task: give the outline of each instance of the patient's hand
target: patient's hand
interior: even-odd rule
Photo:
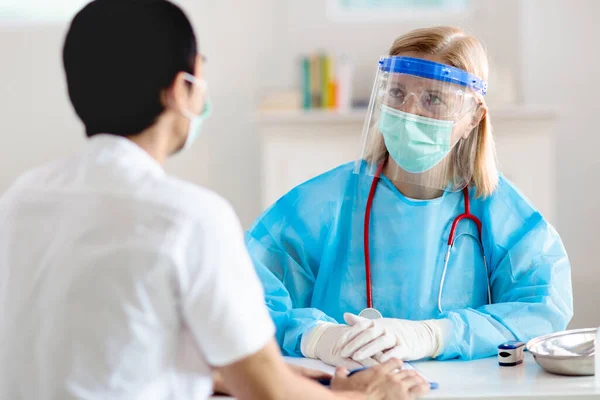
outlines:
[[[414,400],[428,393],[429,391],[429,385],[422,376],[413,370],[401,370],[402,366],[402,361],[395,359],[391,359],[379,365],[372,367],[348,377],[348,370],[342,367],[338,367],[331,385],[332,391],[351,391],[366,394],[368,399],[403,400]]]
[[[332,378],[332,375],[323,371],[315,370],[292,364],[287,365],[295,372],[307,378],[318,380],[323,379],[328,379]]]
[[[291,364],[287,364],[290,369],[296,373],[307,378],[312,379],[323,379],[332,378],[332,375],[322,371],[316,370],[311,369],[296,365]],[[228,390],[222,377],[218,370],[213,372],[213,389],[214,393],[219,394],[231,394],[229,390]]]

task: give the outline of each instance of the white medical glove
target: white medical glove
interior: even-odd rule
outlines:
[[[302,335],[301,344],[301,351],[304,356],[308,358],[318,359],[328,364],[335,366],[342,366],[351,370],[363,367],[367,367],[375,365],[380,362],[370,357],[366,357],[363,359],[357,358],[341,357],[341,351],[345,345],[350,342],[365,329],[368,329],[371,325],[368,320],[363,321],[358,321],[352,326],[323,322],[318,323],[316,326]]]
[[[343,319],[357,331],[350,331],[346,336],[354,338],[345,343],[340,352],[342,358],[360,359],[373,358],[382,363],[392,358],[396,358],[406,361],[417,360],[428,357],[436,357],[442,353],[452,329],[452,324],[450,320],[446,319],[419,321],[414,321],[390,318],[383,318],[371,320],[346,312]],[[365,330],[365,324],[371,324]]]

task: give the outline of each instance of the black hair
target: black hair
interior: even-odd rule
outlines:
[[[196,38],[191,23],[180,8],[167,0],[94,0],[84,7],[73,19],[66,37],[63,52],[63,59],[69,95],[75,110],[85,126],[87,136],[104,133],[126,136],[137,134],[152,125],[164,110],[160,97],[162,90],[169,87],[179,72],[194,73],[197,50]]]

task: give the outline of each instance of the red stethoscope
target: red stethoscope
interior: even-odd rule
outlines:
[[[365,263],[366,285],[367,308],[361,311],[359,315],[366,318],[373,319],[382,318],[382,314],[373,307],[369,242],[370,215],[375,193],[385,162],[382,162],[374,175],[367,201],[364,220],[364,253]],[[472,220],[477,226],[480,249],[483,256],[483,261],[486,272],[487,282],[488,304],[491,304],[491,291],[487,263],[483,252],[482,237],[482,224],[480,220],[470,212],[470,202],[468,189],[466,186],[463,190],[464,202],[464,212],[456,217],[452,224],[448,240],[448,247],[444,261],[444,266],[439,288],[438,299],[438,309],[441,314],[443,312],[442,303],[442,294],[449,260],[451,252],[456,236],[456,228],[459,222],[463,220]]]

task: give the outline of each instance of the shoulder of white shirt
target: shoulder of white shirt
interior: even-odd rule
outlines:
[[[225,213],[231,213],[235,214],[231,205],[226,199],[209,189],[192,183],[173,176],[166,175],[159,183],[160,192],[164,195],[164,200],[169,206],[174,207],[191,217],[218,217]]]
[[[234,209],[226,199],[209,189],[167,174],[151,178],[149,191],[146,195],[137,197],[132,201],[140,201],[159,208],[167,209],[175,215],[192,220],[223,219],[237,218]],[[62,168],[64,164],[73,160],[70,158],[57,160],[45,165],[27,171],[17,178],[5,194],[9,196],[34,187],[44,181],[53,170]]]

